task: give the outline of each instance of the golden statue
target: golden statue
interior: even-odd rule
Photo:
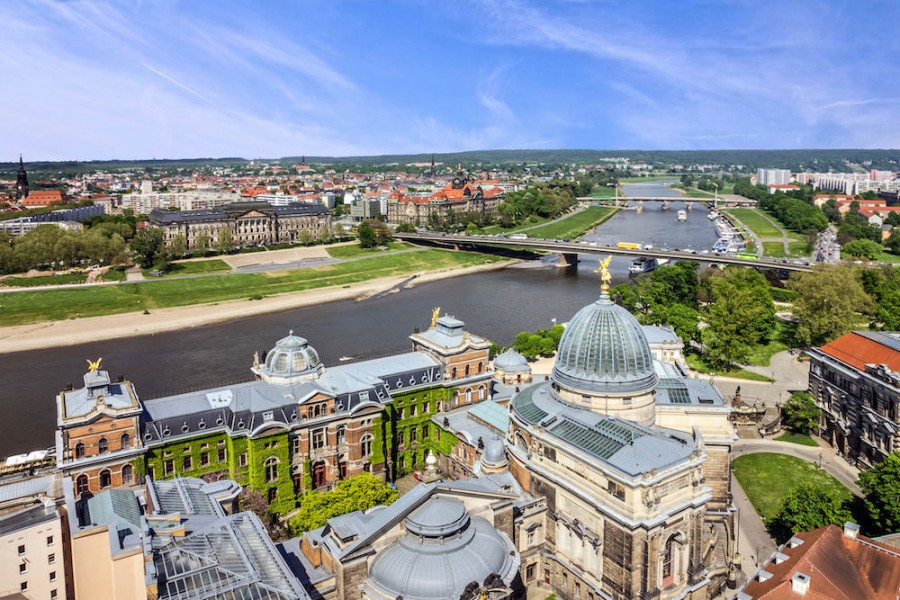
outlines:
[[[432,314],[431,323],[430,327],[433,328],[436,326],[438,318],[439,318],[440,311],[440,307],[435,307],[433,310]]]
[[[91,361],[90,359],[86,359],[88,364],[89,370],[91,372],[96,372],[101,366],[102,356],[95,361]]]
[[[611,255],[604,259],[599,261],[600,269],[593,271],[596,273],[600,273],[601,277],[601,293],[608,293],[610,288],[609,285],[612,279],[608,269],[612,257]]]

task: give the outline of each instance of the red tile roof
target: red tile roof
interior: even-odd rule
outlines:
[[[58,190],[37,190],[29,193],[29,194],[26,198],[22,200],[21,205],[29,207],[42,207],[47,206],[53,202],[62,202],[63,198],[61,192]]]
[[[799,594],[792,591],[791,578],[797,573],[802,573],[810,578],[808,591],[802,597],[806,599],[823,600],[895,600],[900,584],[900,553],[895,549],[862,536],[855,538],[846,536],[841,529],[832,525],[808,532],[798,533],[795,537],[803,541],[801,545],[791,548],[790,543],[780,548],[780,552],[788,558],[779,564],[772,561],[762,568],[773,576],[765,581],[754,580],[745,586],[743,593],[755,600],[785,600],[801,598]]]
[[[860,332],[851,332],[821,347],[820,351],[863,372],[866,364],[885,364],[893,371],[900,371],[900,351],[876,340],[879,335],[871,334],[865,335]]]

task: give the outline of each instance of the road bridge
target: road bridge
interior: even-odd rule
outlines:
[[[685,196],[674,197],[660,196],[599,196],[601,197],[588,196],[578,197],[577,200],[581,202],[614,202],[617,206],[621,203],[632,201],[639,202],[683,202],[688,204],[697,203],[713,205],[717,207],[721,206],[730,207],[756,207],[757,203],[755,200],[741,196],[733,195],[729,194],[716,197],[702,198],[693,198]]]
[[[578,254],[616,255],[674,260],[687,260],[730,265],[730,264],[760,268],[799,272],[808,272],[813,269],[808,262],[761,258],[757,260],[739,258],[733,255],[701,254],[689,251],[665,250],[658,248],[622,248],[612,245],[597,244],[597,242],[553,240],[533,238],[525,239],[512,239],[504,237],[471,235],[458,235],[427,233],[394,233],[396,238],[411,242],[421,242],[477,251],[488,247],[528,249],[556,253],[560,255],[560,266],[576,265]]]

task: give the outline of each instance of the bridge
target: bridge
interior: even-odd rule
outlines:
[[[458,250],[464,249],[478,251],[488,247],[501,248],[530,249],[560,254],[559,266],[571,266],[577,264],[577,254],[615,255],[675,260],[687,260],[702,262],[799,272],[809,272],[813,270],[808,262],[763,258],[755,260],[722,254],[700,254],[689,251],[634,248],[623,248],[613,245],[605,245],[594,242],[539,239],[510,239],[505,237],[470,235],[459,235],[424,233],[394,233],[395,238],[411,242],[421,242],[452,247]]]
[[[624,202],[634,201],[639,203],[646,202],[683,202],[687,204],[697,203],[710,204],[717,208],[720,206],[733,207],[756,207],[757,204],[755,200],[741,196],[731,194],[727,195],[717,196],[706,198],[693,198],[685,196],[675,197],[643,196],[599,196],[601,197],[588,196],[578,197],[577,200],[581,202],[614,202],[616,206]]]

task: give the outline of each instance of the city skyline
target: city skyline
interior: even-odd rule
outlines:
[[[900,136],[900,96],[893,57],[899,44],[880,23],[896,21],[900,9],[888,3],[855,5],[728,2],[668,5],[664,3],[530,2],[523,0],[493,0],[436,5],[403,0],[374,7],[365,3],[267,3],[263,8],[228,2],[211,15],[205,6],[170,2],[9,2],[0,6],[8,34],[0,41],[1,71],[16,91],[0,100],[6,118],[0,128],[12,151],[32,160],[138,159],[219,156],[365,155],[512,148],[634,148],[655,149],[896,147]]]

